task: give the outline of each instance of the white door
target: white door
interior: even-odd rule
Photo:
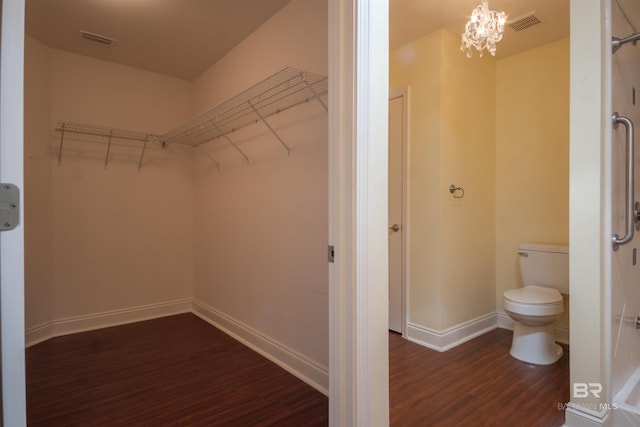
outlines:
[[[403,324],[403,241],[403,138],[404,96],[399,96],[389,100],[389,182],[388,208],[389,224],[389,329],[402,334]]]
[[[2,420],[4,426],[17,427],[26,425],[24,337],[24,248],[23,215],[22,215],[16,228],[0,232],[0,318],[2,371]],[[2,10],[0,53],[0,182],[15,184],[21,191],[19,206],[23,206],[23,74],[24,52],[24,14],[25,0],[5,0],[1,2]]]

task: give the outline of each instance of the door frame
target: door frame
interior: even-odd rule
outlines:
[[[388,36],[389,0],[329,0],[329,244],[335,248],[334,263],[329,263],[329,422],[330,426],[368,427],[389,426],[388,305],[388,129]]]
[[[26,425],[25,343],[24,306],[24,209],[20,209],[20,222],[14,230],[3,231],[0,237],[0,318],[2,364],[2,421],[5,426],[18,427]],[[24,25],[25,0],[3,0],[2,5],[2,43],[0,69],[0,182],[14,184],[20,188],[20,206],[24,207],[23,154],[23,118],[24,40],[25,36]]]
[[[403,112],[402,123],[402,128],[403,132],[402,139],[402,229],[401,290],[402,299],[401,316],[402,316],[401,331],[401,336],[406,337],[409,318],[408,314],[409,302],[409,242],[410,238],[409,193],[410,189],[409,172],[409,150],[410,98],[410,87],[406,86],[401,89],[390,91],[389,97],[389,101],[397,98],[402,97]]]

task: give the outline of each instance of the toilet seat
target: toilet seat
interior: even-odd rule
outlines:
[[[521,315],[538,316],[543,316],[556,315],[563,312],[563,297],[556,289],[548,288],[532,285],[521,288],[508,290],[503,293],[503,306],[505,310]]]

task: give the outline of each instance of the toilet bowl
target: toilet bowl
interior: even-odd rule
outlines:
[[[553,364],[562,357],[563,351],[561,346],[555,343],[553,332],[553,324],[563,311],[563,297],[561,292],[568,293],[568,249],[564,247],[544,245],[522,244],[519,248],[519,252],[522,278],[525,286],[521,288],[508,290],[503,293],[503,307],[505,311],[514,321],[514,327],[512,343],[510,354],[515,358],[525,362],[540,365],[546,365]]]

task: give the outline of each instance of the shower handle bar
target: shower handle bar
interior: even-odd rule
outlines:
[[[616,251],[620,245],[628,243],[632,240],[634,233],[634,205],[633,201],[634,197],[634,131],[632,121],[628,118],[614,113],[612,118],[615,129],[619,123],[625,125],[626,152],[627,156],[626,169],[626,180],[625,219],[626,229],[624,237],[620,237],[615,233],[612,238],[613,248]]]
[[[620,49],[623,45],[627,43],[632,42],[635,44],[639,39],[640,41],[640,33],[635,33],[631,35],[624,38],[613,37],[612,40],[612,53],[616,53],[618,49]]]

